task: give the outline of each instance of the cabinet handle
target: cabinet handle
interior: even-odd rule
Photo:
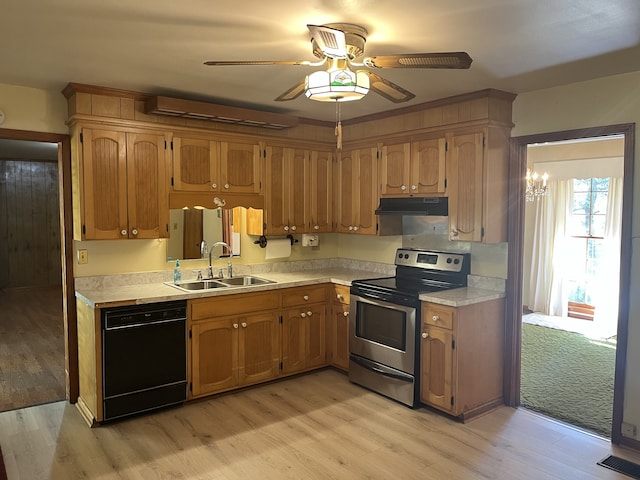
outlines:
[[[343,299],[343,295],[341,294],[337,294],[337,299],[341,300]]]
[[[214,189],[217,189],[218,188],[216,183],[214,183],[210,186]]]
[[[458,232],[457,229],[452,229],[451,231],[451,235],[452,237],[456,237],[458,236]]]
[[[133,235],[137,235],[138,233],[138,231],[135,227],[134,230],[133,228],[131,232],[132,234]]]
[[[412,185],[411,188],[412,191],[414,191],[418,188],[417,187],[416,185]]]
[[[240,326],[236,323],[234,323],[233,326],[234,329],[236,329]]]
[[[427,332],[423,332],[421,336],[422,336],[423,340],[424,339],[428,338],[428,334]]]
[[[350,312],[347,311],[343,312],[343,316],[347,317],[348,315],[349,317],[349,313]]]
[[[315,225],[314,228],[315,230],[319,230],[319,226],[317,225]]]
[[[300,315],[302,318],[306,317],[306,313],[305,312],[301,312]]]
[[[292,232],[293,231],[296,231],[297,227],[295,225],[291,227]]]
[[[225,190],[226,189],[229,189],[230,187],[230,186],[228,183],[224,185]]]
[[[307,301],[309,300],[309,296],[308,295],[304,295],[303,298],[306,302]]]
[[[404,191],[408,188],[404,185],[402,185],[401,188],[402,191]]]
[[[348,227],[349,231],[353,231],[354,227],[353,226],[349,226],[349,229]]]
[[[313,315],[313,312],[312,311],[308,311],[307,313],[307,317],[308,315],[309,317]]]
[[[284,230],[287,231],[289,230],[289,226],[284,226]]]
[[[440,321],[440,317],[437,315],[433,315],[432,319],[435,323],[436,322]]]
[[[354,226],[353,229],[354,232],[358,230],[360,228],[356,226]]]
[[[247,327],[247,323],[246,322],[242,322],[241,325],[244,329],[245,328]]]
[[[127,231],[126,229],[122,229],[120,233],[121,233],[122,236],[127,236]]]

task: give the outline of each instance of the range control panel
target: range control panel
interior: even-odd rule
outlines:
[[[438,271],[461,272],[468,269],[468,266],[470,254],[466,253],[461,253],[441,252],[416,249],[399,248],[396,253],[395,264],[401,266],[414,267]]]

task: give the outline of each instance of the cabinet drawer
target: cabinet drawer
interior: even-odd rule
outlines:
[[[349,305],[350,299],[350,288],[346,286],[339,285],[335,285],[333,291],[334,295],[331,300],[334,302],[345,305]]]
[[[455,308],[432,304],[423,304],[422,311],[422,324],[435,326],[451,330],[454,326],[454,318]]]
[[[203,299],[191,300],[189,306],[192,321],[196,321],[209,318],[260,311],[274,310],[279,308],[279,296],[277,291],[255,294],[233,294]]]
[[[282,306],[287,307],[314,303],[327,302],[327,289],[325,285],[320,286],[304,287],[282,290]]]

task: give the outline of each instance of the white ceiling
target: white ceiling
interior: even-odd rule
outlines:
[[[376,72],[417,95],[411,102],[396,105],[371,92],[362,100],[342,105],[342,118],[351,118],[486,88],[495,88],[517,93],[606,76],[640,70],[640,3],[635,0],[308,0],[294,2],[290,0],[107,0],[3,0],[0,16],[0,82],[61,91],[68,81],[254,108],[325,120],[335,119],[335,106],[300,98],[286,103],[272,100],[312,71],[310,67],[284,66],[204,67],[204,60],[313,60],[306,24],[346,22],[362,25],[369,31],[365,54],[372,56],[401,53],[467,51],[474,60],[470,70],[387,69]]]

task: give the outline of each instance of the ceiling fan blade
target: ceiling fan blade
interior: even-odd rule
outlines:
[[[472,62],[471,57],[465,52],[450,52],[448,53],[420,53],[400,55],[388,55],[384,56],[368,57],[363,60],[364,65],[371,68],[432,68],[455,69],[468,69]]]
[[[276,98],[275,101],[286,101],[293,100],[297,98],[304,93],[305,85],[305,81],[303,80],[286,91]]]
[[[400,103],[408,101],[414,98],[414,94],[388,80],[387,80],[372,72],[366,71],[370,81],[370,89],[389,100],[395,103]]]
[[[224,66],[247,65],[307,65],[311,62],[305,61],[207,61],[203,64],[211,66]]]
[[[324,26],[311,25],[307,25],[311,35],[312,42],[314,41],[325,55],[331,58],[347,58],[347,53],[346,36],[344,32],[340,30]]]

